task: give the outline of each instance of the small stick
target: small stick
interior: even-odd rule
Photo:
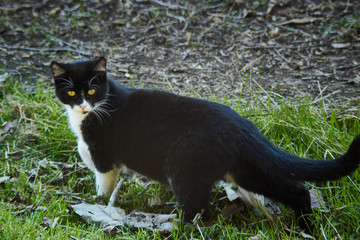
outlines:
[[[68,237],[75,240],[79,240],[79,239],[69,234]]]
[[[59,51],[74,52],[87,56],[88,56],[92,55],[90,53],[79,50],[67,48],[37,48],[31,47],[19,46],[1,45],[0,44],[0,48],[3,48],[15,50],[32,51],[38,51],[42,52],[47,51]]]
[[[121,178],[118,182],[110,197],[110,199],[108,205],[109,206],[113,207],[116,201],[117,195],[122,185],[125,180],[124,178]]]
[[[197,213],[193,219],[192,221],[197,224],[198,223],[199,223],[205,211],[204,209],[201,209],[200,213]]]

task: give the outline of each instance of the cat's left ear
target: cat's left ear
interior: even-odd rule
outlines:
[[[106,59],[104,57],[100,57],[96,62],[94,67],[93,70],[93,71],[98,72],[100,72],[105,73],[106,71]]]

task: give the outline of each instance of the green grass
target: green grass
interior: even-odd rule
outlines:
[[[93,184],[93,176],[90,171],[81,167],[81,161],[76,151],[76,140],[68,126],[66,116],[60,103],[56,98],[52,87],[44,83],[33,86],[24,86],[14,77],[9,77],[0,89],[0,124],[18,119],[18,126],[7,134],[5,140],[0,143],[0,177],[9,176],[10,180],[0,184],[0,239],[61,239],[70,236],[79,239],[188,239],[192,238],[203,239],[247,239],[258,234],[265,239],[276,239],[301,238],[292,227],[293,213],[287,208],[281,205],[282,213],[275,227],[261,211],[245,207],[230,220],[225,220],[220,213],[228,203],[219,199],[224,195],[221,189],[215,188],[212,193],[212,203],[214,224],[206,228],[178,223],[172,234],[163,234],[146,230],[130,230],[125,228],[115,233],[103,233],[99,226],[84,221],[72,211],[71,204],[81,202],[106,204],[107,199],[97,198]],[[335,109],[326,108],[322,105],[312,106],[308,100],[300,100],[294,103],[288,103],[268,96],[267,100],[263,99],[264,92],[246,94],[238,99],[215,100],[228,104],[241,114],[251,119],[270,140],[287,151],[306,157],[319,158],[338,156],[344,152],[355,135],[360,132],[358,118],[342,115]],[[318,211],[314,213],[315,232],[314,236],[319,239],[340,237],[344,239],[360,239],[359,223],[360,215],[360,175],[358,171],[349,177],[336,181],[318,185],[317,189],[322,193],[326,203],[326,212]],[[122,188],[119,206],[129,212],[136,209],[147,212],[168,213],[173,212],[173,205],[165,204],[150,208],[147,203],[150,198],[158,197],[164,202],[173,202],[174,198],[167,188],[156,183],[149,184],[145,187],[135,181],[131,176],[127,176],[127,180]],[[41,166],[40,162],[44,160],[71,164],[63,168],[48,164]],[[45,219],[59,219],[54,228],[45,224]]]

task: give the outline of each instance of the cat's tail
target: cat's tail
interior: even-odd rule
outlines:
[[[350,174],[358,168],[360,163],[360,134],[354,138],[347,152],[342,156],[333,160],[314,160],[302,158],[283,152],[277,156],[281,158],[280,163],[283,164],[288,174],[295,178],[299,180],[306,181],[322,181],[335,180]]]

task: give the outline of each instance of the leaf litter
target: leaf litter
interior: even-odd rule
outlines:
[[[59,217],[52,218],[44,217],[43,218],[43,224],[48,227],[51,228],[55,228],[55,226],[56,226],[59,219]]]
[[[249,206],[262,209],[270,215],[279,214],[281,213],[281,211],[277,204],[271,200],[267,198],[262,195],[250,192],[236,185],[222,181],[219,181],[218,186],[223,188],[226,192],[227,198],[231,202],[237,199],[241,200]]]
[[[2,87],[4,82],[5,82],[5,80],[9,78],[10,74],[8,73],[3,73],[5,74],[1,74],[0,77],[0,90],[1,88]]]
[[[121,186],[124,180],[122,178],[115,188],[110,198],[108,205],[104,205],[83,203],[72,205],[71,206],[76,213],[84,219],[93,223],[101,225],[104,231],[110,231],[117,227],[144,228],[151,230],[158,230],[162,232],[167,232],[171,233],[174,227],[173,222],[176,218],[178,214],[161,214],[149,213],[134,211],[127,215],[123,209],[113,206],[116,200],[116,197]]]
[[[159,214],[136,211],[126,214],[125,210],[114,206],[118,196],[118,193],[125,179],[121,178],[110,197],[108,205],[94,204],[90,204],[83,202],[79,204],[72,204],[71,206],[75,213],[84,219],[92,223],[101,225],[103,231],[107,232],[112,231],[118,227],[143,228],[151,230],[155,230],[168,233],[172,232],[177,216],[176,214]],[[249,192],[236,185],[222,181],[217,182],[219,188],[223,188],[226,194],[226,198],[231,202],[233,202],[237,199],[239,199],[248,205],[263,211],[270,221],[275,223],[278,215],[282,213],[277,203],[261,195]],[[313,188],[309,190],[312,208],[315,209],[324,210],[325,203],[320,192]],[[235,214],[243,210],[243,209],[236,204],[230,202],[221,212],[225,219],[231,220]],[[148,200],[149,205],[158,205],[162,204],[161,200],[157,197]],[[41,164],[58,166],[58,163],[53,163],[44,159]],[[310,235],[303,236],[304,232],[298,232],[298,234],[305,238],[312,239]],[[84,201],[84,199],[79,198],[80,201]],[[138,182],[141,179],[136,178]],[[68,167],[72,166],[64,165]]]
[[[0,142],[4,140],[6,138],[7,134],[11,133],[12,130],[17,128],[18,124],[18,119],[15,119],[15,120],[8,122],[10,121],[5,122],[0,128]]]
[[[7,24],[0,25],[0,60],[6,71],[14,71],[21,72],[24,81],[30,81],[29,76],[39,73],[41,81],[49,81],[47,70],[49,60],[55,56],[66,61],[101,55],[108,55],[110,75],[116,75],[115,79],[126,85],[165,89],[170,89],[176,93],[187,94],[195,92],[204,97],[208,97],[215,93],[225,97],[238,97],[252,89],[242,79],[244,74],[242,70],[254,60],[262,56],[251,69],[247,69],[245,73],[252,72],[252,79],[262,78],[260,84],[263,89],[291,99],[307,97],[315,100],[321,91],[320,86],[325,89],[324,95],[334,93],[326,100],[352,113],[360,95],[359,81],[360,25],[357,15],[360,9],[360,1],[332,1],[328,2],[279,0],[257,1],[234,0],[228,1],[191,1],[127,0],[83,3],[63,1],[59,4],[47,1],[33,5],[24,1],[2,3],[0,9]],[[34,24],[42,27],[36,33],[32,34]],[[316,69],[329,74],[325,76],[317,74]],[[121,70],[130,69],[133,74]],[[287,64],[284,68],[278,67]]]
[[[10,176],[3,176],[5,177],[0,177],[0,184],[3,183],[4,183],[10,180]]]
[[[236,199],[240,199],[249,206],[262,210],[270,221],[275,224],[277,216],[282,213],[277,203],[261,195],[250,192],[236,185],[222,181],[219,181],[217,185],[225,190],[227,199],[231,202],[235,201]],[[314,187],[309,190],[311,204],[311,208],[314,209],[325,211],[325,202],[320,191],[317,191]],[[222,214],[225,219],[231,220],[233,217],[233,215],[241,210],[237,204],[230,203],[223,209]],[[295,233],[299,235],[306,239],[315,239],[314,237],[308,234],[303,231],[298,231]],[[261,235],[257,235],[248,239],[261,239]],[[288,229],[284,229],[290,232],[294,230]]]

